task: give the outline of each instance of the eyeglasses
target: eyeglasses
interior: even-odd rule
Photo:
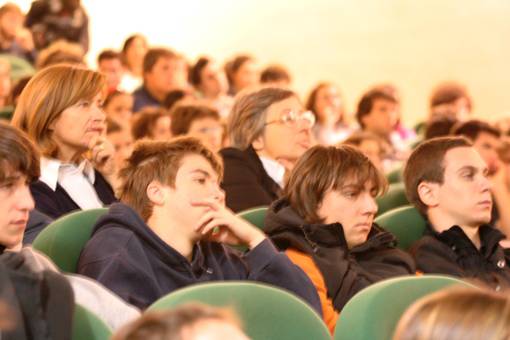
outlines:
[[[271,121],[265,123],[265,126],[272,124],[277,123],[283,124],[290,127],[294,127],[301,121],[309,127],[313,127],[316,121],[315,115],[311,111],[299,112],[291,110],[284,114],[278,119]]]

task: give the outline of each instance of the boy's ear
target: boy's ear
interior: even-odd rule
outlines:
[[[163,205],[165,200],[165,194],[163,190],[163,187],[160,182],[153,180],[155,181],[151,181],[147,187],[146,192],[147,196],[151,202],[155,205]]]
[[[421,182],[418,186],[417,190],[420,200],[428,207],[436,207],[439,203],[439,183],[425,182]]]

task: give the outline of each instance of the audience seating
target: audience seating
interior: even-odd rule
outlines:
[[[244,219],[257,227],[262,230],[264,226],[264,221],[268,208],[268,207],[263,206],[265,207],[258,207],[245,210],[237,213],[238,216]]]
[[[386,179],[388,180],[389,184],[399,183],[403,181],[403,169],[400,167],[393,170],[386,174]]]
[[[334,340],[391,340],[396,326],[401,316],[410,305],[418,299],[428,294],[449,286],[456,285],[474,287],[463,281],[452,277],[436,275],[425,275],[421,276],[409,276],[393,278],[376,283],[364,289],[354,296],[344,307],[339,317],[334,335]]]
[[[409,204],[409,202],[406,196],[404,183],[395,183],[389,185],[388,191],[383,195],[377,198],[376,197],[376,201],[378,206],[378,216],[390,210]]]
[[[252,282],[244,282],[230,281],[228,282],[214,282],[190,286],[171,293],[155,302],[148,310],[158,310],[170,308],[186,303],[199,302],[215,306],[232,307],[240,318],[247,334],[252,340],[261,340],[312,339],[317,340],[330,339],[330,333],[320,317],[304,302],[295,296],[283,290],[270,286]]]
[[[417,209],[409,205],[392,210],[391,210],[377,217],[374,221],[381,227],[389,231],[396,236],[398,243],[398,247],[404,250],[406,250],[416,241],[422,237],[426,227],[426,222],[423,216],[419,213]]]
[[[62,271],[67,272],[75,273],[81,251],[90,237],[95,223],[99,217],[108,211],[107,207],[74,212],[61,217],[53,222],[42,231],[36,238],[33,243],[33,247],[38,250],[49,256],[52,260]]]
[[[98,317],[94,314],[83,307],[79,305],[75,305],[74,317],[73,317],[72,340],[107,340],[111,337],[112,333],[111,329]]]

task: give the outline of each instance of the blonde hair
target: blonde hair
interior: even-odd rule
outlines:
[[[453,287],[426,296],[417,301],[405,312],[397,326],[393,340],[483,340],[487,339],[496,340],[505,340],[510,338],[510,300],[506,295],[489,290],[474,288],[463,288]]]
[[[39,147],[43,156],[55,158],[59,149],[52,137],[52,133],[49,127],[53,122],[57,120],[65,109],[76,104],[81,100],[91,100],[105,88],[106,82],[105,77],[99,73],[80,66],[62,64],[49,67],[37,72],[27,85],[20,95],[17,106],[12,119],[12,124],[26,132],[29,136]]]

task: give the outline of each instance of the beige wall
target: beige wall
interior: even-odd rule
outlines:
[[[304,95],[318,80],[328,80],[337,83],[343,92],[349,109],[353,109],[361,93],[373,83],[392,82],[402,91],[404,119],[410,125],[425,115],[430,89],[439,81],[451,79],[465,82],[474,97],[476,115],[495,118],[510,112],[510,97],[507,93],[510,87],[510,1],[506,0],[324,0],[197,0],[175,1],[137,0],[82,0],[91,17],[91,48],[89,60],[93,66],[97,52],[106,47],[119,48],[127,35],[136,32],[146,34],[152,44],[169,45],[193,59],[204,52],[222,61],[238,52],[247,52],[257,56],[261,63],[278,62],[286,64],[294,75],[296,91]],[[29,1],[19,0],[19,4],[26,10],[29,5]]]

